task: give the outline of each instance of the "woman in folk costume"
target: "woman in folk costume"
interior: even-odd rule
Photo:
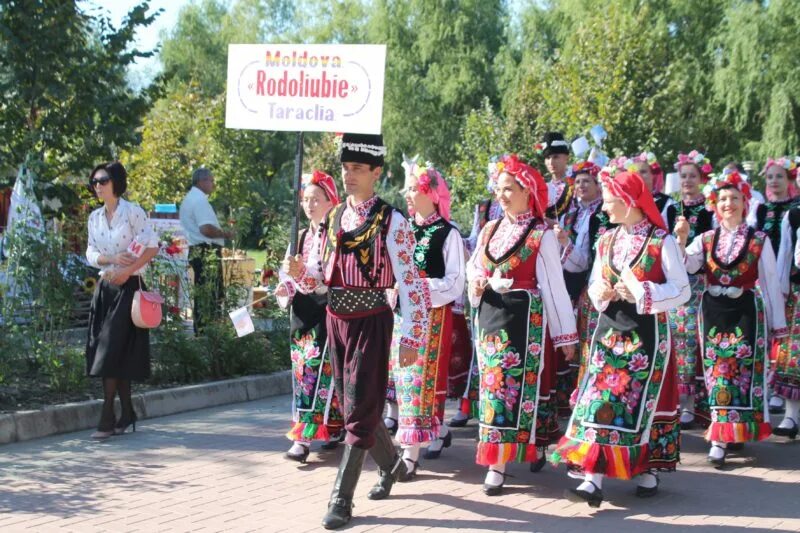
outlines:
[[[566,287],[576,313],[580,296],[587,286],[591,261],[594,252],[590,249],[589,238],[593,215],[599,210],[602,202],[601,192],[597,179],[599,167],[590,161],[582,161],[572,165],[571,174],[574,185],[574,200],[572,205],[553,228],[561,249],[561,259]],[[557,369],[556,398],[559,416],[568,417],[571,413],[570,397],[576,386],[578,361],[569,361],[559,358]]]
[[[487,190],[492,193],[492,197],[480,203],[476,206],[471,235],[464,240],[467,249],[467,253],[471,256],[476,247],[479,233],[487,223],[502,218],[504,214],[503,210],[494,193],[494,183],[491,177],[495,174],[498,161],[505,156],[491,156],[487,170]],[[479,385],[479,376],[474,347],[474,339],[470,335],[471,355],[469,365],[467,369],[465,387],[460,399],[459,409],[449,422],[450,427],[464,427],[470,418],[476,415]],[[470,334],[474,331],[474,310],[470,311]],[[457,323],[456,328],[464,327]]]
[[[639,174],[642,178],[646,186],[652,193],[654,201],[658,210],[666,222],[667,216],[667,210],[669,206],[675,204],[674,200],[668,195],[663,192],[664,186],[664,174],[655,156],[652,152],[642,152],[641,154],[626,158],[619,158],[623,170]]]
[[[797,166],[792,158],[784,156],[777,159],[768,159],[761,173],[765,180],[766,201],[758,205],[755,209],[751,209],[748,223],[755,228],[765,232],[769,238],[775,253],[779,254],[782,238],[783,222],[790,209],[798,205],[797,189],[794,182],[797,175]],[[785,395],[780,394],[772,394],[769,403],[770,412],[775,413],[783,412]],[[789,339],[785,338],[780,344],[775,347],[775,358],[787,361],[786,354],[790,350]],[[794,311],[794,306],[790,309],[788,305],[791,301],[787,298],[786,318],[791,321]],[[787,251],[786,261],[779,263],[779,269],[782,264],[791,265],[791,252]],[[782,285],[783,289],[788,289],[788,285]]]
[[[593,335],[589,358],[577,395],[577,402],[567,431],[552,456],[554,463],[562,462],[586,474],[583,483],[565,494],[571,501],[584,501],[597,508],[603,500],[602,481],[605,476],[627,480],[638,475],[637,496],[646,497],[656,494],[658,485],[657,471],[673,471],[678,463],[680,428],[677,419],[678,398],[667,311],[685,302],[690,294],[689,284],[678,245],[667,231],[650,193],[639,174],[623,172],[612,177],[603,174],[603,208],[617,227],[601,236],[587,294],[601,314]]]
[[[750,186],[737,172],[717,176],[705,187],[709,206],[714,212],[720,226],[696,237],[686,249],[686,268],[690,273],[704,269],[707,288],[701,299],[700,314],[702,360],[711,421],[705,438],[712,442],[707,461],[718,466],[724,465],[727,444],[763,440],[771,434],[767,402],[766,379],[768,369],[769,337],[779,338],[786,335],[783,301],[778,282],[775,257],[767,235],[747,225],[745,221],[750,195]],[[682,220],[675,229],[683,237],[689,232],[688,224]]]
[[[311,440],[324,440],[323,449],[332,449],[337,446],[344,425],[338,398],[334,391],[331,364],[327,346],[326,312],[327,300],[327,287],[321,286],[312,294],[299,293],[292,278],[281,270],[279,274],[280,282],[276,289],[276,297],[281,307],[285,309],[291,304],[290,345],[293,375],[293,426],[286,436],[294,443],[285,455],[287,459],[303,462],[308,458]],[[309,220],[309,226],[299,234],[298,249],[305,263],[308,259],[314,238],[324,217],[331,208],[339,203],[335,182],[332,177],[315,169],[312,174],[304,174],[302,184],[302,205],[304,213]]]
[[[450,194],[446,183],[440,173],[429,163],[420,166],[415,159],[404,161],[405,175],[405,197],[411,218],[409,222],[416,240],[413,259],[420,276],[427,282],[430,292],[431,304],[427,345],[419,349],[419,356],[413,364],[404,367],[399,365],[397,351],[393,350],[390,375],[394,381],[399,412],[399,426],[396,437],[402,448],[408,472],[401,477],[399,481],[408,481],[416,475],[421,445],[429,446],[434,451],[425,457],[437,458],[443,447],[449,447],[452,436],[443,422],[452,335],[452,309],[454,301],[463,295],[465,283],[465,253],[460,234],[450,222]],[[395,315],[396,322],[402,323],[402,317]]]
[[[705,279],[701,272],[689,276],[692,291],[690,300],[686,304],[669,311],[670,325],[675,346],[679,381],[678,385],[681,402],[681,422],[683,429],[689,429],[694,425],[696,414],[700,414],[705,419],[705,409],[696,407],[704,404],[704,393],[699,342],[698,313],[699,300],[704,290]],[[694,150],[687,154],[680,154],[674,168],[678,171],[681,189],[681,201],[667,207],[667,226],[672,232],[679,220],[685,220],[689,226],[688,241],[712,229],[714,224],[713,215],[705,207],[705,198],[701,189],[704,183],[708,181],[712,168],[705,155]]]
[[[547,189],[541,174],[512,154],[499,161],[494,177],[496,194],[505,212],[504,218],[487,224],[479,236],[478,245],[467,266],[470,302],[477,308],[476,350],[480,381],[479,398],[479,440],[475,462],[488,467],[483,491],[490,496],[502,493],[506,463],[513,461],[535,463],[548,443],[546,431],[555,413],[550,391],[554,386],[549,369],[555,364],[555,348],[561,348],[571,360],[574,356],[577,337],[573,312],[562,276],[557,239],[543,222],[547,201]]]
[[[570,416],[577,385],[580,381],[580,372],[583,366],[580,361],[584,360],[589,347],[589,343],[599,315],[588,297],[588,281],[595,257],[597,240],[607,231],[613,227],[602,207],[602,192],[599,181],[600,167],[590,162],[579,162],[572,167],[576,198],[575,206],[562,218],[562,222],[554,230],[562,250],[561,256],[567,288],[576,308],[580,340],[579,345],[580,360],[573,363],[577,368],[568,383],[564,380],[559,381],[557,395],[560,415]]]
[[[778,255],[779,280],[785,302],[785,313],[789,334],[776,343],[777,350],[772,386],[775,397],[785,401],[785,411],[783,421],[772,430],[774,435],[795,439],[798,434],[798,423],[800,423],[800,260],[800,247],[798,247],[798,233],[800,229],[800,207],[793,207],[784,217],[782,223],[780,249]],[[773,402],[770,400],[770,411],[773,412]]]

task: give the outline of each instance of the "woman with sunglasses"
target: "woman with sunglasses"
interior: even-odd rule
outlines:
[[[131,382],[146,380],[150,375],[149,331],[135,326],[130,315],[135,291],[145,287],[141,278],[147,264],[158,252],[158,239],[143,209],[121,197],[127,189],[127,172],[120,162],[99,164],[90,175],[90,189],[104,205],[91,213],[88,222],[88,242],[86,257],[91,265],[101,270],[101,281],[96,287],[90,307],[88,338],[86,348],[87,372],[90,377],[101,377],[103,381],[104,401],[98,427],[92,438],[103,439],[124,433],[130,425],[135,430],[136,415],[131,398]],[[121,416],[117,419],[114,409],[114,400],[118,394],[121,405]]]

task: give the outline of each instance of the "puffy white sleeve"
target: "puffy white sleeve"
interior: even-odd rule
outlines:
[[[764,244],[758,263],[759,279],[759,284],[762,296],[764,300],[767,324],[772,331],[774,337],[783,337],[788,334],[788,330],[786,326],[785,311],[785,305],[778,281],[776,260],[770,240],[766,237]]]
[[[787,212],[784,216],[781,222],[781,238],[777,258],[777,266],[779,285],[780,290],[784,297],[788,296],[790,288],[790,279],[792,260],[793,256],[791,226],[789,220],[789,213]]]
[[[98,262],[101,253],[98,246],[97,246],[95,233],[96,231],[96,216],[94,211],[90,215],[87,226],[88,236],[86,255],[87,260],[90,265],[96,268],[101,268]]]
[[[468,260],[466,269],[467,283],[474,281],[481,278],[489,278],[490,274],[481,263],[482,255],[484,252],[484,246],[488,237],[490,230],[497,222],[493,221],[487,223],[480,233],[476,242],[476,246]],[[470,292],[468,295],[471,306],[476,307],[480,304],[480,297],[477,297]]]
[[[547,230],[542,235],[539,252],[536,262],[536,274],[546,314],[548,328],[554,347],[558,347],[578,343],[578,337],[574,313],[569,295],[566,288],[560,262],[559,246],[556,238],[552,230]]]
[[[684,262],[686,270],[689,274],[694,274],[700,270],[704,266],[705,260],[705,252],[703,248],[702,235],[701,235],[694,238],[693,240],[685,250],[685,257]]]
[[[416,245],[414,234],[405,218],[396,210],[392,214],[386,242],[398,290],[398,297],[402,313],[401,336],[399,342],[402,347],[419,348],[427,343],[428,321],[429,310],[432,306],[429,287],[425,279],[420,277],[416,266],[413,261],[413,257]]]
[[[583,272],[587,270],[589,264],[590,254],[589,222],[592,217],[585,217],[578,231],[576,239],[574,243],[570,242],[564,248],[561,255],[561,260],[565,271],[572,272]]]
[[[639,281],[628,266],[623,269],[621,278],[633,295],[636,301],[637,312],[641,314],[653,314],[665,312],[675,308],[687,302],[691,296],[691,291],[687,273],[679,247],[675,239],[669,235],[664,238],[661,250],[661,264],[666,279],[664,283],[657,284],[651,281]]]
[[[158,236],[154,230],[151,222],[142,208],[134,204],[130,205],[129,223],[131,227],[135,241],[147,248],[157,248],[159,245]]]
[[[453,302],[463,294],[466,276],[465,252],[461,237],[457,230],[453,227],[445,240],[443,252],[445,265],[445,274],[443,278],[427,278],[432,306],[439,307]]]
[[[800,267],[800,227],[797,232],[796,247],[795,245],[794,256],[794,260],[795,264],[799,269]]]

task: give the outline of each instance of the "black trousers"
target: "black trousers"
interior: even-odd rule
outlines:
[[[224,297],[222,263],[222,246],[207,244],[200,245],[191,246],[189,252],[189,261],[194,273],[194,281],[193,316],[194,330],[196,334],[201,331],[206,321],[218,318],[222,313],[222,301]]]

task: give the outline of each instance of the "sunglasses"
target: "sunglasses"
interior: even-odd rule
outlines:
[[[91,186],[94,187],[98,185],[98,184],[103,185],[105,185],[111,181],[110,177],[106,176],[98,179],[93,178],[90,181]]]

